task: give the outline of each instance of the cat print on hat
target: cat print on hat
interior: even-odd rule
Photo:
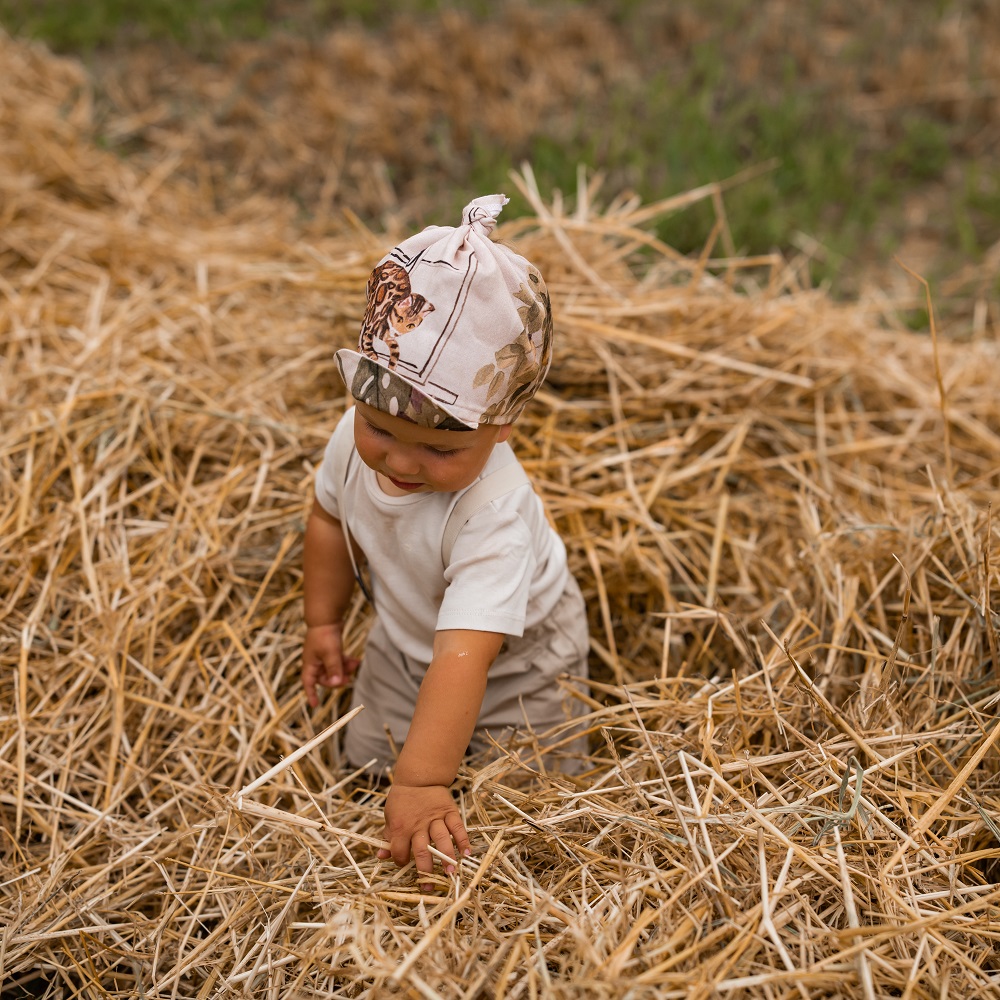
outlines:
[[[362,323],[359,345],[360,353],[377,361],[379,356],[374,347],[374,340],[379,339],[384,343],[388,353],[387,367],[391,370],[396,368],[399,358],[398,336],[409,332],[416,328],[435,307],[421,295],[412,293],[408,272],[390,259],[376,266],[369,279],[367,289],[367,307]]]

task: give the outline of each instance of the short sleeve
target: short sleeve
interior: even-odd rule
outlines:
[[[326,446],[323,459],[315,478],[315,492],[316,500],[324,510],[334,518],[340,519],[340,495],[343,485],[342,478],[343,470],[338,471],[336,459],[337,451],[345,436],[353,436],[354,407],[346,412],[338,423]]]
[[[532,581],[536,568],[536,557],[530,528],[514,509],[499,509],[495,502],[472,517],[457,538],[452,553],[452,560],[445,573],[447,585],[438,616],[437,629],[467,629],[519,636],[523,635]]]

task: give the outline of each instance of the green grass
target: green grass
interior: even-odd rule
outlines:
[[[568,193],[576,188],[577,163],[598,164],[609,174],[608,190],[632,189],[647,201],[761,168],[759,175],[730,188],[724,195],[727,222],[737,254],[757,254],[788,246],[796,232],[818,235],[831,254],[814,265],[814,280],[821,281],[834,277],[844,256],[849,256],[887,207],[897,205],[905,184],[891,182],[902,153],[867,149],[857,129],[838,113],[816,114],[826,98],[822,92],[794,90],[773,97],[763,92],[734,92],[721,80],[694,69],[679,85],[665,73],[648,81],[642,93],[621,89],[610,93],[600,129],[593,129],[589,116],[578,116],[566,136],[538,136],[519,156],[529,160],[544,189],[557,188]],[[683,251],[699,250],[712,227],[716,212],[711,202],[703,201],[659,223],[657,236]],[[472,188],[500,185],[516,158],[480,142],[473,148]],[[935,175],[942,169],[939,155],[933,162]],[[928,157],[922,170],[929,172],[932,161]],[[513,210],[525,208],[515,199]]]
[[[88,53],[130,40],[173,41],[210,56],[219,42],[234,39],[260,38],[276,27],[307,33],[346,21],[357,21],[370,28],[384,27],[388,18],[400,10],[419,17],[447,8],[460,8],[478,17],[487,17],[494,5],[488,0],[397,0],[273,0],[0,0],[0,23],[11,33],[44,41],[56,51],[66,53]]]
[[[97,49],[128,39],[155,40],[169,39],[201,51],[232,37],[260,37],[269,30],[268,3],[264,0],[0,0],[0,22],[12,33],[41,40],[58,52],[87,54]]]
[[[530,160],[544,190],[575,191],[578,163],[606,173],[605,193],[632,189],[646,201],[663,198],[773,162],[774,167],[725,192],[727,221],[737,253],[752,254],[791,249],[799,232],[814,238],[829,251],[813,263],[813,280],[833,282],[861,256],[888,257],[899,231],[903,202],[910,194],[935,187],[950,190],[950,207],[931,220],[943,243],[957,256],[975,257],[992,245],[1000,228],[1000,171],[985,160],[957,152],[974,140],[968,124],[926,104],[915,103],[871,127],[820,75],[808,73],[793,51],[774,52],[774,40],[761,38],[762,21],[752,0],[679,0],[672,9],[695,11],[711,29],[674,59],[659,59],[651,26],[664,9],[649,0],[626,0],[581,5],[603,10],[630,41],[640,73],[630,82],[619,83],[585,109],[568,108],[562,120],[516,144],[500,145],[485,128],[473,129],[461,149],[444,119],[440,136],[441,188],[455,190],[450,211],[458,213],[469,190],[509,190],[508,170]],[[311,35],[346,21],[359,21],[374,31],[383,30],[397,11],[422,16],[451,6],[487,18],[493,6],[488,0],[193,0],[0,0],[0,21],[9,31],[42,39],[59,51],[92,54],[134,40],[170,40],[210,59],[227,39],[260,37],[277,28]],[[891,19],[871,16],[843,50],[862,93],[868,66],[891,55],[901,40],[890,33]],[[700,250],[715,218],[712,205],[705,201],[660,222],[658,236],[684,252]],[[930,38],[941,19],[965,8],[965,0],[913,0],[921,15],[906,22],[907,42]],[[750,87],[733,72],[733,56],[756,45],[769,47],[758,79]],[[515,196],[508,217],[528,208]]]
[[[995,244],[1000,234],[1000,168],[994,159],[986,164],[972,162],[964,166],[962,185],[955,197],[952,211],[962,251],[966,256],[973,257],[982,253]]]

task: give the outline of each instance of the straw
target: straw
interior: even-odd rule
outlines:
[[[301,544],[314,471],[346,400],[331,355],[356,339],[368,269],[397,234],[398,206],[384,178],[367,182],[368,211],[340,197],[350,147],[333,139],[322,211],[307,219],[258,177],[265,159],[235,157],[226,198],[195,166],[224,140],[203,120],[179,121],[157,97],[138,118],[106,108],[99,128],[112,138],[150,127],[176,156],[123,158],[101,147],[88,78],[79,65],[0,36],[0,944],[3,990],[37,996],[475,996],[982,997],[1000,993],[996,606],[1000,552],[991,504],[1000,485],[996,331],[988,322],[966,343],[907,329],[870,303],[834,303],[778,257],[744,261],[726,249],[722,214],[692,260],[655,240],[650,227],[683,196],[646,206],[581,174],[579,191],[557,196],[516,175],[536,214],[499,227],[547,275],[557,320],[557,357],[546,387],[519,421],[512,440],[562,537],[587,602],[593,654],[584,721],[590,745],[571,778],[541,754],[567,755],[573,732],[522,733],[489,761],[466,761],[454,789],[475,849],[451,877],[379,860],[385,790],[345,763],[338,743],[347,693],[333,690],[310,710],[299,679],[302,620]],[[238,84],[223,92],[194,77],[185,82],[257,121]],[[371,611],[357,600],[346,622],[348,651],[361,652]],[[311,132],[277,120],[267,126],[308,159]],[[719,186],[690,195],[719,209]]]

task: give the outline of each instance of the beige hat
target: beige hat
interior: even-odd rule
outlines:
[[[482,424],[512,423],[543,381],[551,359],[552,324],[549,297],[539,271],[528,260],[490,238],[498,215],[509,199],[498,194],[478,198],[465,207],[460,227],[431,226],[395,247],[373,270],[367,285],[367,303],[357,351],[342,349],[335,355],[345,382],[355,399],[433,429],[473,429]]]

